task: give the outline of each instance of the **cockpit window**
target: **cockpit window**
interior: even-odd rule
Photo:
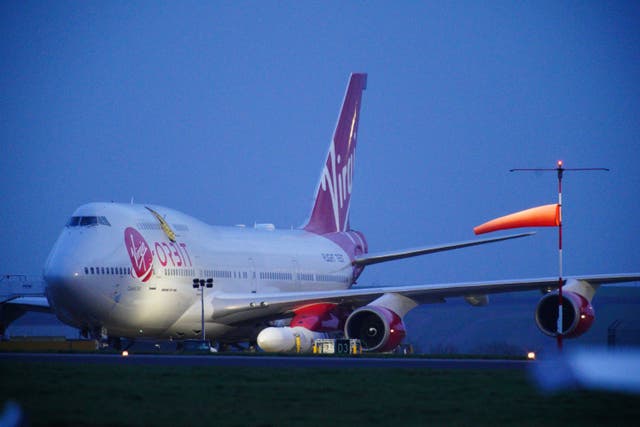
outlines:
[[[67,227],[71,227],[78,226],[80,222],[80,218],[82,218],[77,216],[72,216],[69,220],[66,225]]]
[[[80,226],[87,226],[96,225],[98,224],[98,220],[97,217],[87,216],[85,217],[81,217],[80,224]]]
[[[108,220],[103,216],[72,216],[66,225],[67,227],[88,226],[93,226],[100,225],[111,226]]]

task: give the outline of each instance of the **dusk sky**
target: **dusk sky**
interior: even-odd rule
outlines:
[[[566,275],[640,272],[640,3],[636,2],[426,2],[57,2],[3,1],[0,5],[0,136],[1,146],[0,273],[39,275],[49,250],[76,207],[92,200],[163,204],[218,226],[270,221],[282,229],[301,225],[308,214],[350,72],[368,72],[368,87],[363,96],[350,224],[367,236],[371,252],[474,239],[473,227],[493,217],[558,200],[555,173],[509,173],[515,167],[552,167],[562,158],[566,167],[608,167],[610,172],[567,173],[564,182],[564,266]],[[384,285],[553,276],[557,274],[557,230],[541,229],[535,237],[368,267],[359,283]]]

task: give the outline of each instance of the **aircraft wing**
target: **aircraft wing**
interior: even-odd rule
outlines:
[[[28,311],[43,312],[52,312],[51,308],[46,297],[28,296],[23,297],[17,297],[4,302],[1,304],[6,304],[14,307],[26,312]]]
[[[534,235],[536,232],[527,232],[518,234],[482,239],[453,243],[442,245],[411,248],[400,251],[373,253],[368,253],[355,258],[352,265],[363,266],[379,263],[422,255],[458,249],[473,246],[513,239]]]
[[[4,335],[4,330],[14,321],[23,315],[28,312],[40,312],[51,313],[52,310],[45,296],[14,296],[0,302],[0,330]]]
[[[418,304],[439,303],[448,298],[545,289],[557,287],[558,277],[547,278],[437,284],[404,286],[376,287],[302,293],[244,294],[217,293],[213,299],[213,320],[228,323],[238,323],[259,319],[274,319],[292,315],[295,310],[308,305],[322,302],[335,303],[355,308],[368,304],[385,294],[398,294],[409,298]],[[588,282],[595,285],[640,281],[640,273],[630,273],[628,274],[598,275],[566,277],[565,280],[575,279]]]

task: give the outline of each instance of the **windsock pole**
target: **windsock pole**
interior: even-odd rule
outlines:
[[[558,312],[557,331],[556,335],[558,351],[562,351],[563,323],[563,295],[562,291],[563,285],[563,270],[562,247],[562,191],[563,163],[561,159],[557,163],[558,189],[558,208],[559,212],[558,221],[558,245],[559,265],[558,288]]]
[[[567,169],[563,167],[563,160],[557,161],[557,167],[553,169],[541,168],[511,169],[510,172],[521,171],[557,171],[558,183],[558,250],[559,258],[558,262],[559,266],[558,283],[558,314],[556,335],[558,350],[562,351],[563,330],[563,286],[564,282],[563,277],[562,240],[562,180],[564,171],[609,171],[609,168],[573,168]]]

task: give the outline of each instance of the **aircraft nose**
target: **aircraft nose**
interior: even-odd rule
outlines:
[[[66,261],[58,259],[54,259],[53,262],[48,263],[45,267],[43,272],[43,276],[46,283],[54,286],[73,278],[79,276],[79,272],[67,263]]]
[[[43,271],[43,277],[48,286],[57,286],[80,276],[81,268],[78,264],[78,258],[75,250],[64,248],[60,245],[56,245],[48,258]]]
[[[90,291],[82,279],[84,277],[82,248],[74,245],[70,245],[68,241],[59,241],[52,250],[44,266],[43,275],[46,285],[46,294],[48,301],[58,316],[70,320],[78,317],[78,311],[90,298]]]

